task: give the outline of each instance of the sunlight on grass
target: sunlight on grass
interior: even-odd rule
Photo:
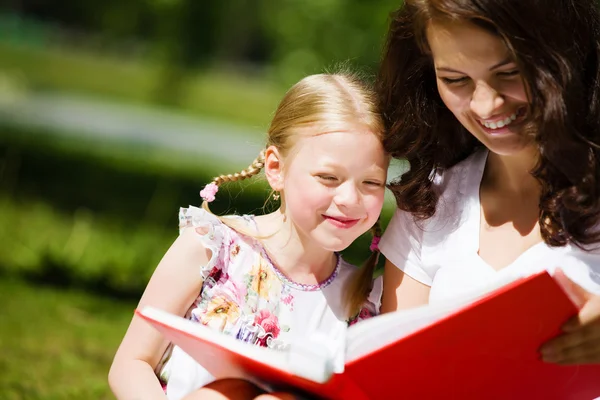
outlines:
[[[0,331],[0,350],[4,356],[0,358],[2,398],[7,400],[28,399],[113,399],[107,385],[107,373],[113,356],[130,319],[135,305],[111,299],[96,297],[83,293],[46,287],[30,286],[15,280],[1,280],[0,285],[0,300],[3,305],[0,312],[3,327]]]

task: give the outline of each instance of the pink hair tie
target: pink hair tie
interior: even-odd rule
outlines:
[[[200,196],[203,200],[207,202],[211,202],[215,200],[215,196],[218,191],[218,186],[213,182],[211,183],[206,185],[203,190],[200,191]]]
[[[370,247],[370,251],[374,252],[379,251],[379,244],[381,237],[379,236],[374,236],[371,243]]]

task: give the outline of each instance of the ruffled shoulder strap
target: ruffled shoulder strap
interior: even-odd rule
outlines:
[[[199,239],[204,246],[212,252],[211,257],[207,265],[201,267],[201,274],[204,280],[215,267],[222,268],[223,264],[217,262],[223,246],[224,240],[227,234],[227,227],[214,215],[201,208],[190,206],[187,208],[180,208],[179,217],[179,232],[182,233],[185,228],[201,228],[206,233],[201,233],[196,230]]]

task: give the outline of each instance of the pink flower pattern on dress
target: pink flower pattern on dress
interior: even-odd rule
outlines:
[[[275,339],[279,336],[280,330],[279,324],[278,317],[267,310],[263,308],[255,317],[255,324],[261,327],[264,332],[263,336],[258,338],[257,344],[264,347],[268,345],[268,340],[270,336],[273,339]]]

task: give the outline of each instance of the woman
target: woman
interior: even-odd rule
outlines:
[[[392,187],[399,206],[379,246],[386,259],[382,312],[442,301],[508,275],[520,276],[546,269],[556,275],[578,300],[585,304],[578,317],[564,327],[566,333],[541,348],[545,361],[568,364],[600,363],[600,102],[600,18],[595,0],[407,0],[393,15],[379,78],[379,95],[389,134],[384,146],[392,155],[409,160],[410,168]]]

